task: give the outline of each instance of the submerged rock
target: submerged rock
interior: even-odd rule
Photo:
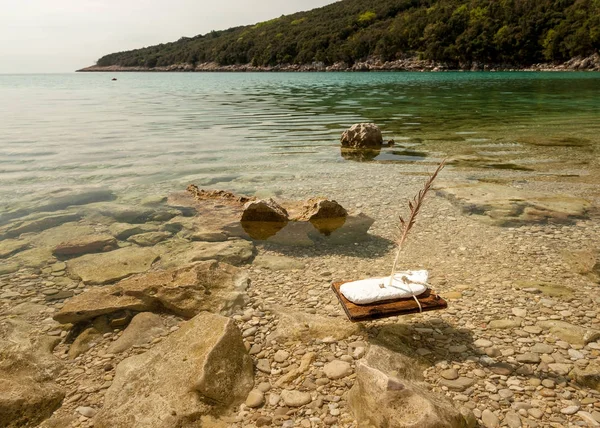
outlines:
[[[344,132],[341,137],[341,144],[343,147],[356,148],[365,148],[380,147],[383,143],[383,139],[381,131],[374,123],[360,123],[354,125]]]
[[[431,392],[423,380],[419,366],[411,359],[399,353],[395,353],[380,346],[372,346],[365,357],[356,363],[356,381],[348,396],[348,403],[361,427],[373,427],[406,428],[410,427],[429,428],[457,428],[466,426],[465,419],[454,404],[445,397]]]
[[[63,389],[53,381],[62,369],[62,365],[58,359],[52,355],[52,350],[58,339],[35,333],[36,327],[18,318],[4,318],[0,322],[0,426],[7,428],[19,428],[25,426],[35,426],[50,416],[60,406],[65,395]]]
[[[166,311],[189,319],[202,311],[208,311],[229,314],[234,308],[242,305],[245,297],[245,290],[248,284],[247,274],[238,268],[211,260],[194,264],[177,269],[160,271],[137,275],[110,286],[95,288],[74,297],[66,302],[59,312],[54,316],[55,320],[62,323],[76,323],[93,319],[99,316],[126,310],[139,312],[154,311]]]
[[[65,213],[40,213],[29,216],[20,221],[12,223],[4,227],[0,228],[0,239],[17,237],[24,233],[28,233],[32,232],[36,233],[70,222],[75,221],[81,218],[81,214],[64,212]]]
[[[530,223],[561,222],[568,222],[578,218],[584,218],[591,207],[590,203],[584,199],[566,195],[557,195],[540,193],[491,183],[479,182],[467,184],[447,186],[437,186],[436,190],[438,194],[447,198],[461,208],[463,212],[485,222],[500,226],[510,226]]]
[[[358,334],[361,330],[361,324],[349,323],[345,318],[339,317],[325,317],[320,315],[310,314],[302,312],[292,311],[282,308],[273,308],[280,320],[276,330],[270,334],[266,341],[278,340],[283,342],[292,340],[305,339],[321,339],[331,337],[337,340],[341,340],[353,335]]]
[[[79,278],[87,284],[104,284],[117,281],[130,275],[147,271],[159,257],[157,253],[150,249],[134,247],[127,247],[106,253],[86,255],[67,261],[67,269],[70,275]]]
[[[120,353],[125,351],[136,345],[143,345],[150,342],[156,337],[166,334],[168,330],[159,315],[149,312],[143,312],[135,316],[119,338],[109,346],[107,353]]]
[[[107,251],[114,250],[117,246],[117,242],[115,238],[109,235],[90,235],[63,242],[56,246],[53,251],[53,254],[57,256],[72,256]]]
[[[156,225],[152,224],[148,224],[134,225],[127,223],[114,223],[109,226],[109,232],[116,238],[120,240],[127,240],[130,236],[153,232],[157,232],[160,228]]]
[[[304,263],[293,258],[284,256],[278,256],[260,255],[255,258],[253,262],[253,266],[265,268],[274,271],[278,271],[295,270],[302,269],[306,266]]]
[[[171,234],[167,232],[148,232],[134,235],[128,238],[127,240],[141,246],[147,247],[148,246],[153,246],[171,237]]]
[[[63,190],[55,191],[47,197],[37,200],[26,207],[5,212],[0,214],[0,224],[3,224],[10,220],[29,215],[36,212],[51,212],[60,211],[72,206],[84,205],[97,202],[114,200],[116,197],[113,192],[107,189],[85,189],[81,190]]]
[[[125,205],[111,202],[86,205],[83,209],[87,216],[93,219],[97,217],[107,217],[115,221],[123,223],[138,224],[154,221],[167,221],[176,216],[182,213],[178,210],[166,207],[151,207],[136,205]]]
[[[5,239],[7,240],[0,240],[0,259],[8,257],[22,250],[23,250],[29,246],[29,242],[24,240]]]
[[[255,247],[253,243],[245,240],[236,239],[220,242],[187,242],[183,245],[177,245],[173,247],[154,247],[157,251],[161,251],[162,257],[162,266],[167,267],[173,267],[187,264],[198,261],[211,260],[216,260],[233,265],[241,265],[251,260],[254,256]]]
[[[220,416],[232,406],[244,401],[253,386],[253,371],[252,362],[243,344],[241,334],[232,319],[209,313],[202,313],[182,325],[179,330],[145,353],[125,359],[118,365],[113,383],[106,392],[103,409],[95,416],[94,423],[95,428],[135,427],[150,428],[190,427],[196,426],[203,415]]]

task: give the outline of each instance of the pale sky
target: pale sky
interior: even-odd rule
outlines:
[[[251,24],[299,11],[308,10],[332,3],[336,0],[105,0],[2,0],[0,10],[0,73],[20,73],[69,72],[94,64],[98,58],[109,53],[137,48],[176,40],[183,36],[189,37],[235,26]]]

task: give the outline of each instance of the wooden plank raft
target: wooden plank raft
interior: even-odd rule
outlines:
[[[418,305],[412,297],[410,298],[390,301],[386,301],[362,305],[357,305],[346,299],[340,291],[340,287],[346,282],[333,282],[332,289],[338,298],[346,314],[351,321],[365,321],[394,316],[420,312]],[[422,294],[417,297],[422,307],[423,312],[429,311],[446,309],[448,305],[446,301],[438,295],[428,289]]]

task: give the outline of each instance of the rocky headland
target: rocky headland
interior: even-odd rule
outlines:
[[[403,268],[429,268],[434,289],[450,302],[447,310],[359,323],[349,323],[331,290],[331,282],[387,274],[392,262],[399,204],[419,191],[424,177],[414,173],[390,177],[390,169],[365,167],[366,174],[337,177],[327,189],[328,198],[316,198],[310,186],[287,190],[286,199],[248,196],[190,186],[185,192],[131,201],[103,189],[57,192],[34,204],[0,214],[0,427],[311,427],[555,427],[600,426],[600,188],[598,183],[523,181],[521,170],[483,171],[471,168],[473,159],[452,159],[428,200],[400,261]]]
[[[577,57],[563,63],[541,63],[528,66],[521,66],[513,64],[489,64],[476,62],[453,65],[445,63],[415,58],[410,58],[391,61],[385,61],[375,58],[370,58],[364,61],[359,61],[351,65],[341,62],[326,66],[324,63],[300,64],[280,64],[272,66],[257,66],[250,64],[223,65],[213,62],[194,64],[183,63],[166,66],[147,67],[143,66],[134,67],[117,65],[105,66],[93,65],[76,71],[81,72],[357,72],[380,71],[494,71],[600,71],[600,55],[596,53],[588,57]]]

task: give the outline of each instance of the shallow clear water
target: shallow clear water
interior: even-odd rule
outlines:
[[[333,174],[355,161],[425,165],[447,155],[472,156],[462,161],[465,167],[512,169],[523,171],[597,167],[600,154],[600,73],[455,73],[136,73],[40,75],[0,75],[0,207],[11,207],[59,188],[108,187],[125,196],[181,190],[189,183],[248,192],[281,186],[321,171]],[[361,120],[380,124],[386,138],[394,138],[397,146],[362,159],[341,156],[338,139],[343,129]]]

